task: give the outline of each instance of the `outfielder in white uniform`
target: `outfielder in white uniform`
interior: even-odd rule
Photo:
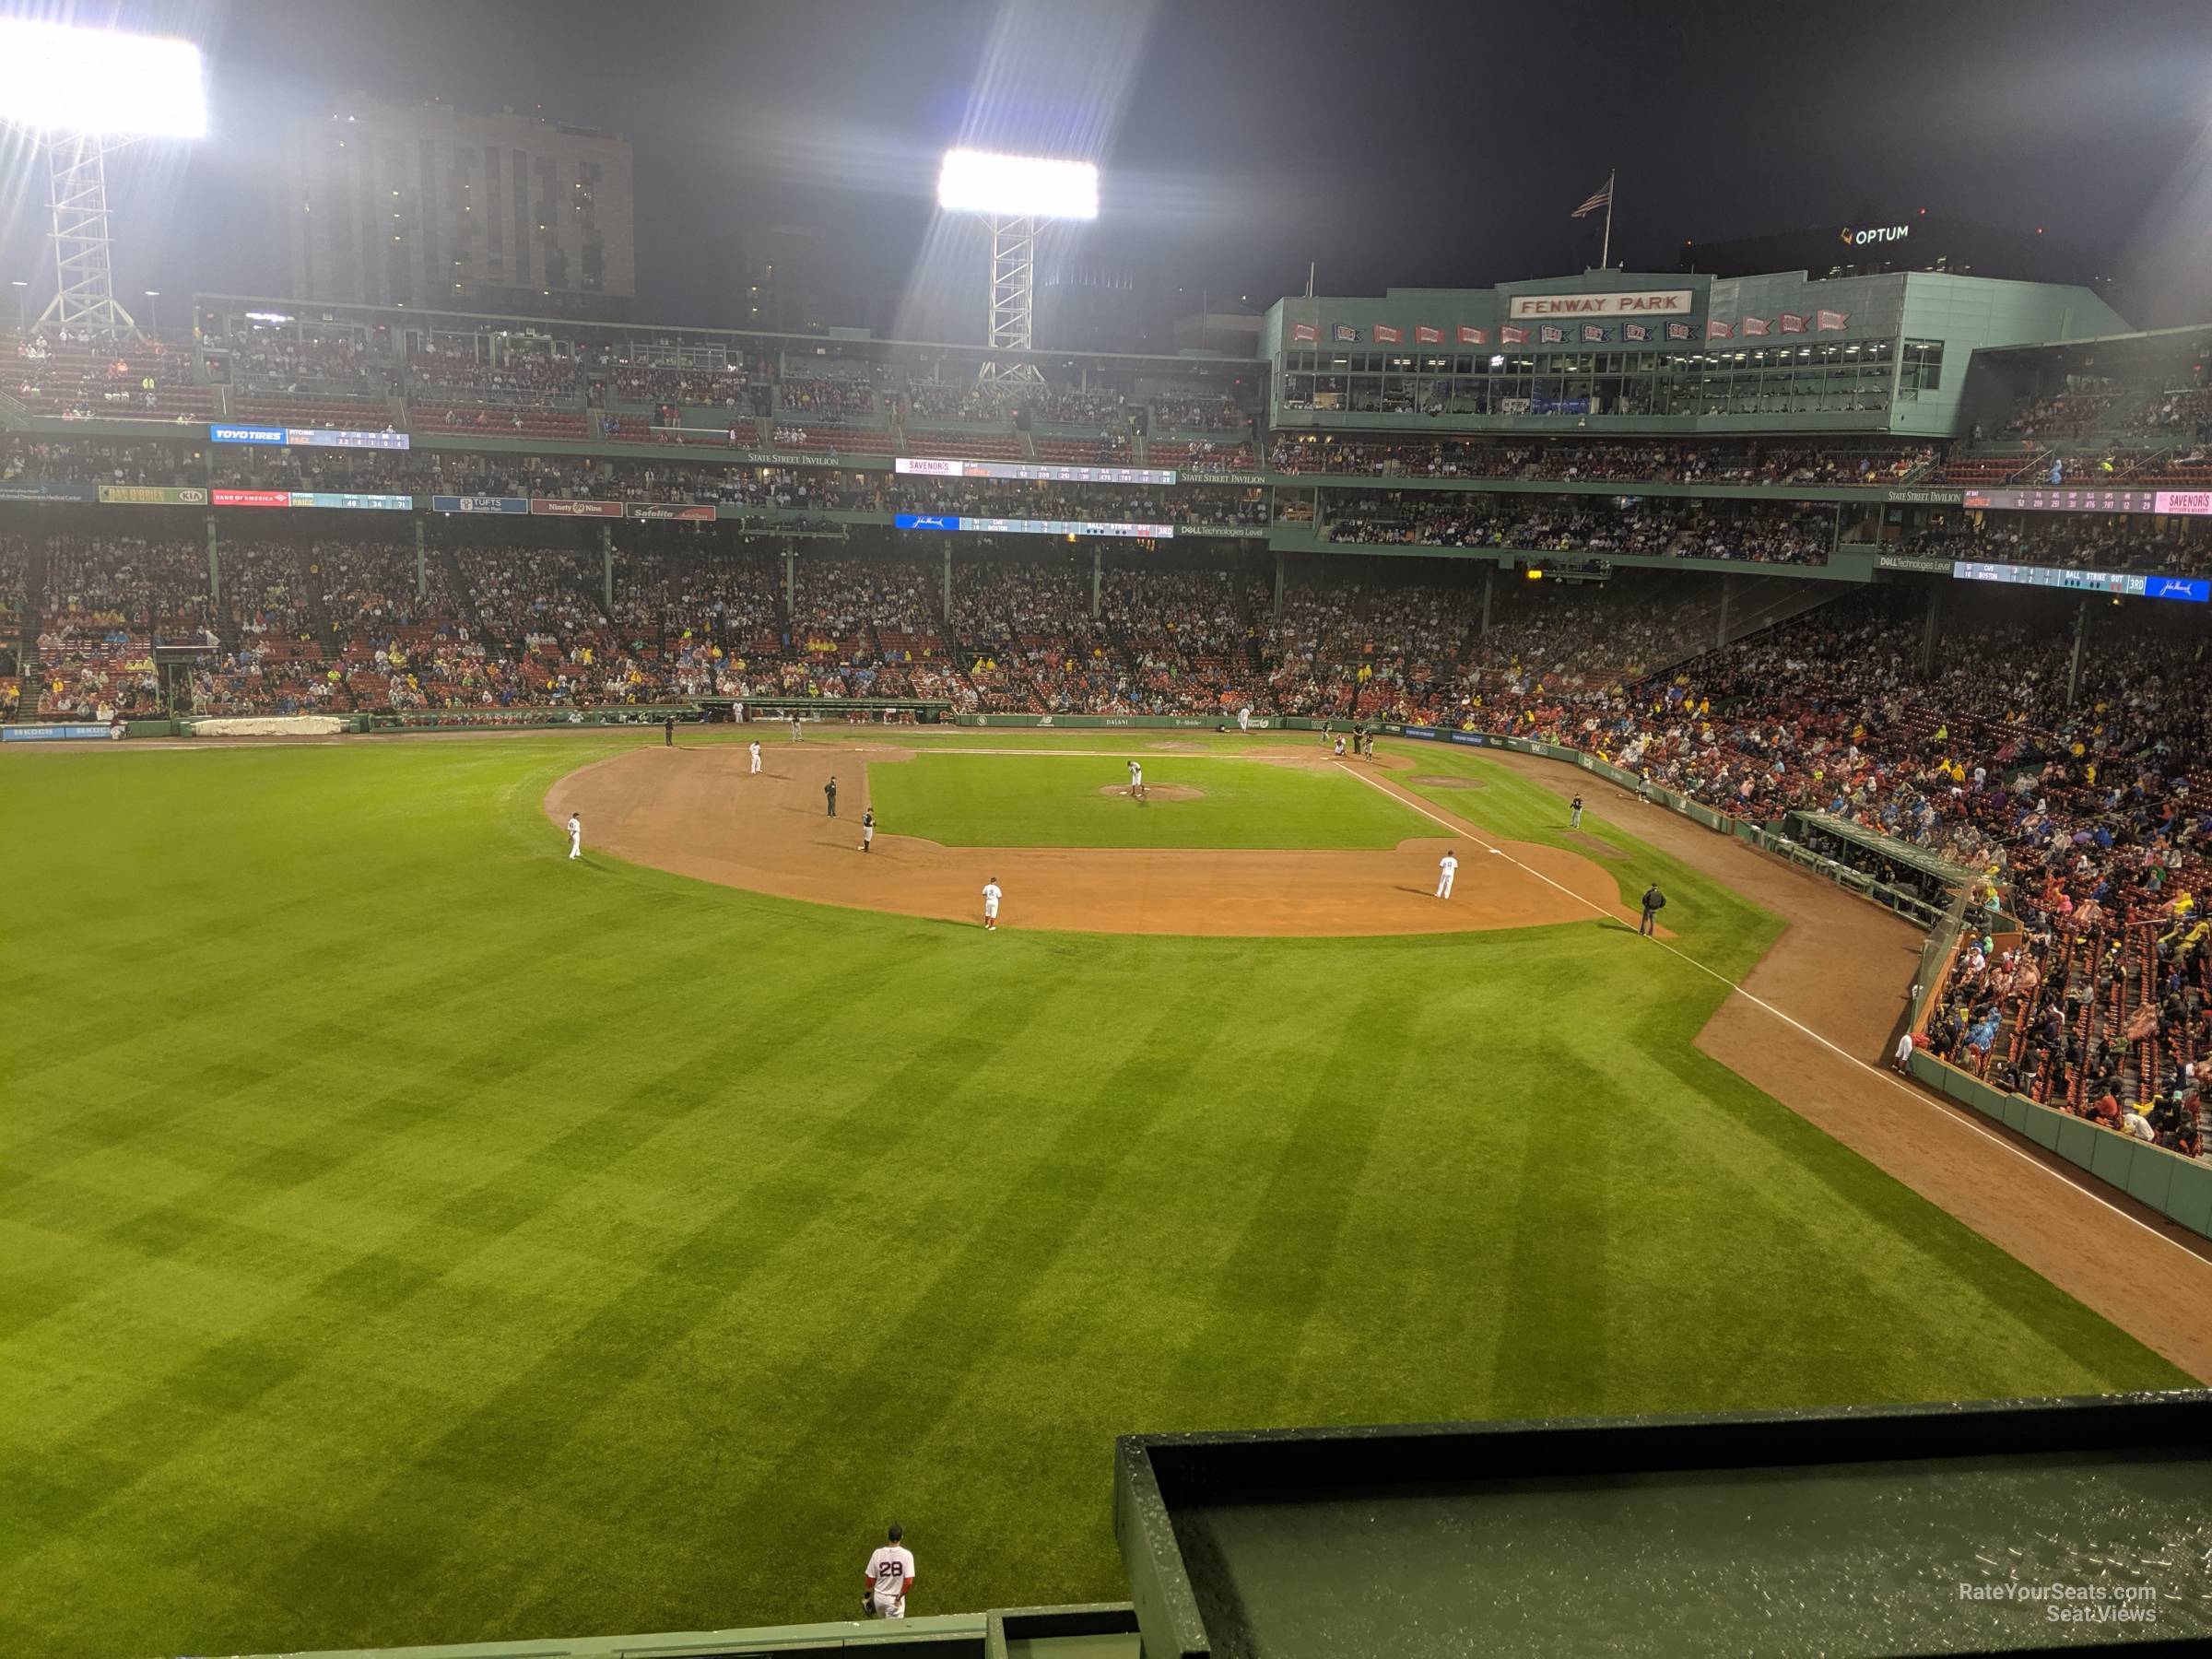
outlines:
[[[581,820],[579,815],[572,813],[566,825],[571,842],[571,846],[568,857],[572,860],[581,858]]]
[[[1130,791],[1133,797],[1138,799],[1145,799],[1145,788],[1141,763],[1132,759],[1127,764],[1130,777]]]
[[[875,1550],[869,1559],[865,1571],[869,1589],[863,1594],[863,1611],[886,1619],[905,1618],[905,1596],[915,1580],[914,1556],[901,1545],[902,1528],[895,1522],[888,1529],[888,1544]]]
[[[1002,891],[994,877],[987,881],[982,890],[984,907],[983,927],[988,931],[996,931],[998,914]]]
[[[1251,724],[1252,712],[1250,706],[1240,708],[1237,718],[1238,726],[1241,732],[1249,732]]]
[[[1459,862],[1454,851],[1448,849],[1440,861],[1440,876],[1435,896],[1440,899],[1449,899],[1452,895],[1453,881]]]
[[[757,775],[762,771],[762,754],[760,743],[757,740],[752,740],[748,747],[750,768],[750,774]]]

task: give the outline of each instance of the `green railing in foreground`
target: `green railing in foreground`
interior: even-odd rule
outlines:
[[[976,1614],[719,1630],[286,1653],[281,1659],[829,1659],[832,1655],[857,1654],[868,1659],[1010,1659],[1016,1653],[1032,1659],[1143,1659],[1135,1610],[1128,1602],[994,1610]]]

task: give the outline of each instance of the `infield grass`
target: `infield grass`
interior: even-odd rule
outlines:
[[[1399,939],[1246,940],[1002,933],[781,900],[566,852],[539,803],[561,773],[641,739],[619,734],[202,751],[0,753],[12,859],[0,945],[0,1653],[136,1656],[649,1631],[847,1617],[865,1555],[894,1515],[920,1558],[916,1613],[1122,1595],[1108,1516],[1112,1435],[1134,1430],[1874,1402],[2179,1385],[2178,1371],[1694,1049],[1723,987],[1605,924]],[[1776,933],[1774,920],[1624,838],[1623,882],[1664,877],[1683,948],[1740,972]],[[1497,768],[1443,804],[1504,834],[1537,804]]]
[[[1406,840],[1445,833],[1396,801],[1336,771],[1295,768],[1256,759],[1204,758],[1182,754],[1138,754],[1151,799],[1101,793],[1128,787],[1127,760],[1114,756],[1020,755],[926,752],[908,761],[869,763],[868,785],[879,829],[952,846],[1262,849],[1391,849]],[[1195,788],[1199,798],[1178,800],[1159,792]]]

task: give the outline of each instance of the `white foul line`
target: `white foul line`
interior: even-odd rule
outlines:
[[[1712,968],[1651,935],[1653,943],[1729,987],[1732,991],[1861,1070],[1924,1107],[1934,1104],[1920,1089],[1899,1082]],[[2205,1259],[2180,1241],[2020,1149],[2007,1139],[1966,1118],[1940,1109],[1936,1113],[1941,1121],[1970,1130],[2201,1264]],[[1610,912],[1488,841],[1465,825],[1442,818],[1420,803],[1387,787],[1379,779],[1338,760],[1339,768],[1457,835],[1463,835],[1604,917],[1615,919]]]

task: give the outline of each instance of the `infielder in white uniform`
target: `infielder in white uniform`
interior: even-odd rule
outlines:
[[[790,721],[791,735],[791,742],[799,742],[803,740],[803,730],[801,719],[794,717]]]
[[[581,820],[579,815],[572,813],[566,825],[571,843],[569,858],[572,860],[581,858]]]
[[[1145,788],[1141,763],[1132,759],[1127,764],[1130,777],[1130,792],[1134,799],[1145,799]]]
[[[1452,895],[1453,881],[1459,862],[1453,850],[1448,849],[1440,861],[1440,877],[1435,895],[1438,899],[1449,899]]]
[[[1249,732],[1252,719],[1252,712],[1249,706],[1240,708],[1237,718],[1237,723],[1241,732]]]
[[[760,742],[753,739],[748,746],[750,771],[751,775],[759,775],[762,771],[762,753]]]
[[[869,1559],[865,1571],[869,1589],[863,1595],[864,1616],[870,1613],[880,1618],[904,1618],[906,1596],[915,1580],[914,1556],[901,1545],[902,1528],[895,1522],[888,1527],[888,1544],[876,1549]]]
[[[1002,891],[994,877],[982,888],[984,909],[983,927],[988,931],[996,931],[999,908]]]

